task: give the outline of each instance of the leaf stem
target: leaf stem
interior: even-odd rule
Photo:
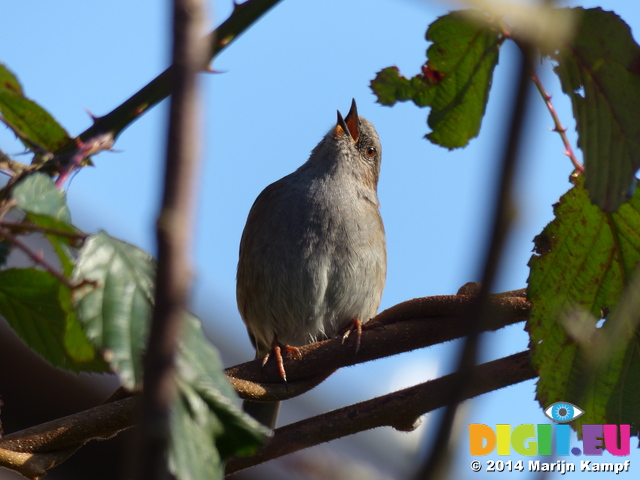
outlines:
[[[92,284],[95,283],[84,279],[78,284],[73,284],[59,271],[45,259],[43,253],[36,252],[6,228],[0,228],[0,237],[2,237],[21,250],[33,261],[60,281],[64,285],[71,290],[77,289],[86,284]]]
[[[25,231],[32,232],[39,232],[45,234],[50,234],[67,238],[78,241],[83,241],[87,238],[86,234],[79,232],[76,233],[59,230],[54,228],[36,225],[28,222],[16,222],[0,220],[0,227],[3,227],[17,233]]]

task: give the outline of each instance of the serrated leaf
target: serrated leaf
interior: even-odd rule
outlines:
[[[95,282],[95,286],[75,290],[73,298],[77,316],[84,327],[88,337],[102,353],[112,368],[119,376],[123,385],[130,389],[140,386],[142,379],[142,356],[145,346],[152,308],[155,276],[155,264],[152,257],[137,247],[101,232],[88,238],[79,252],[72,278],[76,284],[84,280]]]
[[[39,105],[25,97],[19,83],[16,78],[4,65],[0,65],[0,113],[4,122],[23,142],[27,148],[32,149],[34,145],[51,152],[55,152],[69,141],[70,137],[67,133],[49,113]]]
[[[20,208],[27,212],[49,216],[68,224],[72,221],[66,201],[66,194],[56,187],[54,183],[49,176],[41,173],[35,173],[28,176],[14,187],[12,191],[12,197]]]
[[[199,320],[191,315],[186,315],[177,363],[179,395],[172,413],[171,430],[170,469],[178,479],[213,478],[222,478],[224,473],[224,461],[231,456],[248,455],[254,452],[264,441],[270,431],[242,412],[238,404],[237,396],[226,376],[216,350],[205,338]]]
[[[535,255],[531,258],[528,296],[533,306],[528,326],[533,353],[533,363],[540,375],[536,396],[543,408],[557,401],[567,401],[577,405],[586,412],[574,424],[632,424],[637,431],[640,427],[640,405],[637,401],[637,387],[640,383],[640,353],[636,346],[640,338],[637,319],[630,318],[630,311],[638,315],[637,309],[621,309],[619,302],[626,288],[632,288],[631,295],[637,298],[637,266],[640,259],[640,194],[611,214],[603,212],[590,202],[582,178],[578,177],[573,188],[563,196],[554,209],[555,218],[536,239]],[[604,317],[604,324],[598,329],[598,321]],[[597,346],[610,345],[605,349]]]
[[[75,331],[74,319],[68,315],[68,311],[64,308],[69,292],[55,277],[48,272],[30,268],[19,269],[13,268],[0,271],[0,313],[28,346],[54,366],[76,372],[85,371],[101,372],[106,370],[106,365],[95,355],[95,351],[82,335],[82,331]]]
[[[494,29],[486,16],[474,10],[452,12],[439,18],[427,29],[426,38],[433,43],[427,51],[427,60],[421,74],[409,80],[399,75],[396,67],[383,69],[372,82],[371,87],[381,104],[391,105],[397,101],[413,100],[418,106],[432,106],[427,123],[433,131],[425,136],[432,142],[450,149],[462,147],[478,134],[488,99],[494,69],[498,61],[499,49],[503,39],[499,31]]]
[[[629,26],[612,12],[606,12],[599,8],[586,9],[557,9],[557,16],[579,15],[575,34],[568,43],[558,46],[557,50],[547,53],[559,64],[554,68],[561,81],[563,91],[571,98],[578,136],[578,146],[583,150],[585,166],[585,184],[591,201],[606,211],[614,211],[629,198],[629,192],[635,180],[634,175],[640,167],[640,124],[636,115],[640,109],[640,47],[634,40]]]
[[[400,101],[407,101],[412,100],[418,106],[422,107],[429,106],[432,102],[436,91],[433,84],[428,83],[427,79],[422,75],[417,75],[410,79],[408,79],[400,74],[397,67],[387,67],[379,72],[371,83],[371,88],[378,98],[378,102],[384,105],[391,106]]]

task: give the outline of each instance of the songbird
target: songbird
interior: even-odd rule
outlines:
[[[359,345],[361,326],[376,314],[380,303],[386,276],[386,249],[385,232],[379,209],[377,190],[381,161],[381,147],[377,132],[371,122],[358,115],[354,99],[349,112],[344,119],[338,110],[336,124],[312,151],[309,159],[294,172],[267,186],[258,196],[251,209],[241,238],[236,289],[238,307],[256,352],[256,358],[275,358],[282,377],[286,382],[286,373],[280,351],[299,357],[298,347],[344,333],[345,338],[352,332],[356,332],[356,351]],[[270,428],[274,428],[280,402],[245,402],[245,410]]]

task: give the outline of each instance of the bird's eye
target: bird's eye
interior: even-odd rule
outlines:
[[[366,156],[371,158],[375,156],[377,152],[377,149],[374,147],[368,147],[365,151]]]

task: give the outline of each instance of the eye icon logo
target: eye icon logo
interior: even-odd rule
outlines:
[[[566,423],[574,420],[580,417],[585,412],[575,405],[567,402],[557,402],[547,407],[544,411],[545,415],[552,420],[558,423]]]

